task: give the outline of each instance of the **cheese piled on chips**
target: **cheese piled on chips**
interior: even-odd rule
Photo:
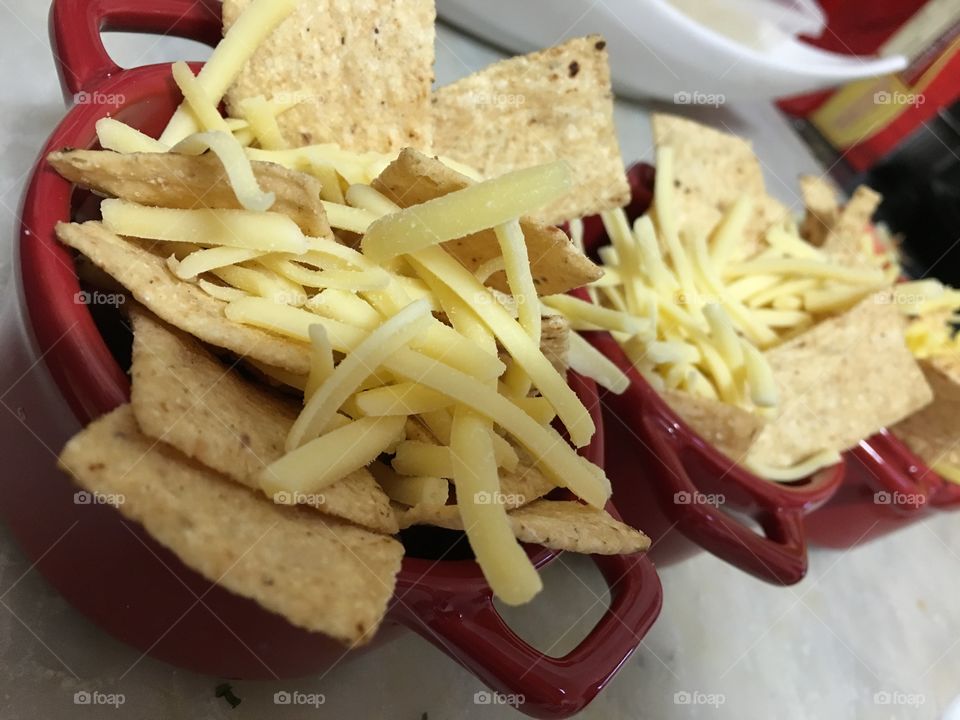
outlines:
[[[600,38],[576,42],[543,57],[582,56],[567,106],[536,108],[554,148],[565,148],[573,111],[603,127],[609,139],[603,166],[565,152],[539,159],[519,154],[479,171],[468,162],[428,156],[439,116],[430,99],[433,3],[425,0],[343,6],[323,0],[228,0],[224,5],[225,38],[198,74],[179,61],[170,70],[184,100],[156,140],[112,118],[97,123],[101,149],[53,152],[48,160],[66,178],[103,196],[100,222],[60,224],[57,235],[120,283],[145,307],[133,308],[132,403],[82,432],[65,450],[61,464],[84,486],[123,488],[132,451],[151,456],[142,467],[161,476],[148,487],[190,486],[182,497],[153,502],[142,492],[125,511],[198,571],[221,571],[220,544],[190,542],[150,517],[153,508],[181,516],[202,534],[238,539],[274,520],[282,533],[255,558],[284,551],[317,554],[302,586],[250,587],[253,564],[223,582],[296,623],[353,644],[370,638],[385,610],[402,550],[394,539],[401,518],[453,512],[494,592],[508,604],[528,602],[543,586],[520,540],[591,552],[634,552],[647,549],[648,539],[605,513],[611,487],[602,470],[576,453],[595,435],[594,419],[564,378],[569,367],[621,393],[627,378],[569,328],[573,317],[609,324],[623,320],[617,313],[565,302],[561,293],[601,274],[558,228],[534,220],[545,211],[554,220],[592,185],[610,193],[588,197],[590,210],[622,201],[626,184],[612,131],[609,74]],[[307,600],[324,568],[353,567],[347,553],[370,571],[356,574],[335,601],[326,590]],[[246,521],[215,516],[211,499],[217,495],[254,520],[242,533],[223,529]],[[227,366],[198,341],[238,358]],[[569,492],[562,502],[543,497],[560,486]],[[263,570],[282,576],[297,560]],[[616,326],[625,332],[646,327],[630,320]],[[600,96],[606,108],[589,107]],[[217,110],[224,99],[231,116]]]
[[[556,308],[565,308],[576,329],[607,329],[619,341],[636,368],[693,427],[739,463],[772,480],[792,481],[839,460],[839,453],[887,425],[895,423],[930,403],[930,389],[907,348],[908,339],[886,293],[900,273],[892,256],[873,252],[868,223],[878,197],[862,188],[842,210],[820,183],[804,180],[804,191],[815,205],[803,228],[821,247],[804,238],[786,210],[766,195],[759,164],[746,142],[673,116],[654,116],[653,126],[658,148],[653,207],[631,227],[622,209],[601,214],[611,244],[598,250],[607,274],[587,287],[598,308],[578,308],[572,298],[545,299]],[[899,390],[894,401],[866,387],[888,385],[894,377]]]

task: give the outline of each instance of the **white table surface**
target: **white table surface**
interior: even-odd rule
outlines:
[[[768,586],[705,554],[661,571],[666,602],[659,620],[625,668],[582,716],[590,718],[783,718],[869,719],[959,717],[947,708],[960,691],[960,516],[941,515],[894,536],[851,552],[813,550],[809,577],[792,589]],[[473,695],[482,687],[474,677],[412,633],[377,651],[333,668],[325,677],[289,683],[232,683],[242,702],[235,710],[213,694],[219,679],[195,675],[147,658],[106,636],[67,605],[31,569],[5,531],[0,533],[0,718],[252,718],[373,717],[418,719],[520,717],[513,709],[474,704]],[[39,146],[64,112],[46,34],[47,4],[39,0],[0,0],[0,59],[5,77],[0,89],[0,228],[0,282],[9,275],[9,247],[23,184]],[[546,591],[531,606],[507,615],[518,632],[553,654],[566,653],[602,613],[603,582],[588,560],[567,555],[545,572]],[[698,109],[701,118],[751,138],[765,164],[771,190],[787,202],[796,202],[795,175],[818,170],[814,161],[770,106]],[[437,81],[449,82],[498,58],[499,53],[442,26],[438,38]],[[122,65],[182,59],[201,59],[206,51],[187,42],[113,36],[107,44]],[[616,113],[625,160],[651,158],[648,106],[619,102]],[[325,693],[326,703],[318,709],[277,707],[272,696],[278,690]],[[73,693],[82,689],[125,695],[121,709],[75,706]],[[676,692],[716,694],[723,704],[681,705],[674,701]],[[878,705],[875,694],[887,692],[906,702]]]

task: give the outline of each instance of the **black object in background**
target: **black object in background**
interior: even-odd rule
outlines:
[[[858,184],[867,184],[884,195],[876,219],[885,222],[893,232],[904,237],[904,270],[912,277],[931,276],[960,288],[960,102],[941,110],[935,118],[919,128],[885,159],[846,189],[851,190]]]

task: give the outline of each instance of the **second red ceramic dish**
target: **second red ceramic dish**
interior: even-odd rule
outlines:
[[[703,549],[764,580],[782,585],[801,581],[807,570],[807,545],[803,517],[825,503],[839,487],[846,467],[841,463],[796,483],[773,483],[749,473],[707,443],[682,421],[633,367],[611,335],[594,332],[589,339],[601,351],[631,377],[631,385],[625,394],[601,393],[605,419],[607,468],[624,519],[653,537],[651,555],[659,565],[676,562]],[[626,212],[632,221],[650,207],[655,169],[640,163],[627,171],[633,196]],[[599,218],[591,218],[585,223],[584,242],[588,253],[609,242]]]

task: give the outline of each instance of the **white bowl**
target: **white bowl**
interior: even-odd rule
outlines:
[[[721,104],[729,100],[766,99],[795,95],[901,70],[906,64],[904,57],[866,58],[825,52],[784,35],[762,49],[735,40],[695,21],[664,0],[488,0],[478,4],[468,0],[437,0],[438,12],[444,20],[513,52],[525,52],[553,45],[567,38],[599,33],[607,39],[616,90],[623,95],[671,99],[680,104]]]

